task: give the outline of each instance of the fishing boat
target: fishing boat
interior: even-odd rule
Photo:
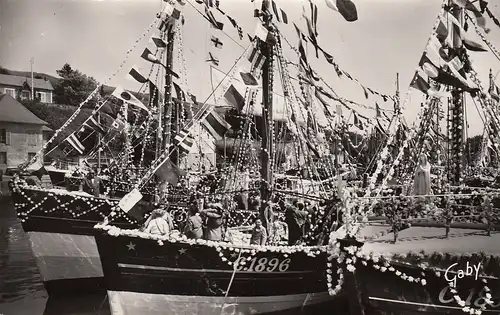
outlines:
[[[245,86],[244,106],[238,110],[242,121],[241,133],[235,137],[233,149],[235,161],[212,179],[221,185],[197,186],[202,202],[210,209],[218,207],[230,217],[242,210],[236,201],[244,194],[260,196],[260,200],[254,208],[248,204],[243,207],[257,214],[267,229],[276,220],[269,214],[277,211],[276,216],[283,215],[277,204],[299,198],[317,205],[319,219],[310,230],[318,232],[304,243],[292,242],[292,231],[288,235],[288,243],[276,242],[249,244],[249,236],[254,227],[248,219],[243,225],[228,227],[224,237],[217,240],[188,238],[177,230],[164,236],[146,233],[142,230],[124,230],[109,221],[96,225],[96,240],[103,267],[110,305],[112,314],[236,314],[282,314],[345,303],[342,288],[343,279],[335,261],[326,252],[327,232],[336,227],[338,197],[341,185],[325,186],[314,163],[318,160],[335,183],[341,181],[338,153],[339,149],[327,159],[320,160],[321,153],[330,154],[328,141],[321,141],[322,129],[315,127],[311,91],[307,83],[314,75],[302,54],[300,68],[305,105],[298,101],[287,69],[289,64],[283,52],[281,35],[271,21],[283,22],[272,9],[277,3],[264,0],[254,13],[258,31],[254,36],[249,35],[250,43],[220,82],[227,80],[234,90],[237,80]],[[167,162],[178,166],[187,139],[194,133],[197,126],[214,113],[209,97],[190,118],[182,123],[177,120],[167,137],[161,154],[141,180],[114,211],[129,211],[141,197],[140,189],[158,169]],[[160,63],[168,72],[172,69],[172,53],[182,24],[177,21],[184,7],[174,1],[164,3],[161,23],[171,23],[170,27],[160,28],[165,44],[166,64]],[[273,106],[277,105],[273,96],[274,76],[281,76],[286,111],[283,115],[284,123],[276,120]],[[199,2],[205,9],[205,15],[198,11],[219,33],[222,28],[213,13],[225,14],[222,8],[216,8],[209,2]],[[179,105],[171,101],[172,76],[166,76],[165,97],[162,111],[179,113]],[[330,115],[329,123],[336,120],[341,125],[341,114]],[[285,156],[280,164],[278,145],[274,142],[279,142]],[[332,134],[343,132],[340,127],[329,125]],[[262,111],[258,110],[257,98],[260,93],[262,98]],[[255,153],[255,140],[260,140],[260,153]],[[149,54],[145,60],[158,63],[157,58]],[[217,47],[218,35],[214,34],[211,39]],[[320,107],[321,113],[328,108],[326,102]],[[170,135],[174,140],[173,146],[167,139]],[[246,70],[242,63],[251,63]],[[256,129],[251,123],[255,119]],[[248,60],[242,59],[247,54]]]
[[[420,122],[411,127],[405,126],[403,133],[397,134],[403,124],[402,113],[405,106],[403,102],[393,124],[388,128],[390,132],[386,145],[387,152],[396,152],[378,156],[378,168],[369,181],[372,185],[361,196],[346,192],[350,197],[343,210],[351,218],[346,237],[333,233],[330,237],[330,253],[338,257],[337,261],[343,269],[346,289],[349,293],[351,314],[500,314],[499,233],[499,188],[480,185],[491,181],[477,180],[491,175],[492,159],[485,159],[485,155],[496,155],[498,139],[498,98],[490,69],[490,86],[488,90],[482,86],[473,57],[487,52],[486,48],[470,39],[471,33],[477,33],[487,48],[498,54],[486,35],[485,18],[482,14],[488,7],[483,2],[480,9],[468,1],[448,1],[444,2],[411,86],[427,95],[420,114]],[[484,138],[478,151],[480,159],[467,158],[464,137],[470,119],[465,108],[475,103],[484,120]],[[379,216],[379,222],[370,222],[353,214]],[[378,172],[384,174],[379,182]],[[394,185],[388,185],[389,180],[393,180]],[[436,171],[431,173],[431,164]],[[465,23],[469,26],[466,32]]]

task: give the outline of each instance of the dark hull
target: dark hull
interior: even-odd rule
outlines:
[[[100,198],[82,197],[77,198],[73,195],[63,193],[59,194],[52,192],[35,189],[21,188],[14,189],[12,195],[17,215],[21,219],[23,228],[30,238],[33,254],[36,260],[42,280],[49,295],[67,295],[85,293],[99,293],[105,290],[103,284],[104,280],[100,259],[94,237],[95,231],[93,227],[111,213],[111,207],[117,202]],[[122,214],[116,220],[122,228],[133,228],[138,226],[138,222]]]
[[[409,282],[398,277],[394,272],[388,271],[383,272],[374,268],[369,262],[367,266],[359,266],[357,270],[357,276],[361,285],[365,315],[405,315],[428,314],[466,314],[458,304],[453,295],[444,276],[444,272],[440,272],[438,277],[434,271],[426,270],[423,277],[421,268],[401,265],[393,265],[396,270],[416,278],[425,278],[427,282],[424,287],[421,283]],[[465,301],[467,306],[477,309],[485,301],[481,298],[485,292],[483,290],[484,284],[480,278],[476,281],[473,276],[457,279],[457,288],[460,298]],[[487,307],[483,314],[500,314],[500,284],[498,279],[488,279],[488,286],[491,290],[493,305]],[[454,277],[452,273],[447,277]]]
[[[242,257],[256,257],[256,261],[262,260],[268,263],[272,260],[281,266],[263,265],[273,271],[256,272],[247,270],[251,267],[251,259],[241,270],[234,272],[233,266],[222,260],[222,256],[229,261],[234,261],[239,257],[237,252],[222,248],[218,251],[215,247],[199,244],[190,244],[178,242],[159,245],[158,241],[126,236],[115,237],[104,234],[95,236],[103,266],[112,314],[159,314],[163,310],[164,314],[221,314],[234,312],[240,314],[260,314],[315,307],[323,303],[332,303],[333,298],[328,295],[326,281],[326,253],[322,252],[315,257],[311,257],[302,252],[286,254],[273,252],[258,252],[253,256],[248,253],[241,253]],[[331,285],[337,285],[335,279]]]

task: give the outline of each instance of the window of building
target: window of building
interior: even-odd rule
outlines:
[[[5,94],[12,96],[14,98],[16,98],[16,90],[14,89],[8,88],[3,89],[5,90]]]
[[[32,158],[33,159],[36,155],[36,153],[30,152],[28,154],[28,159],[30,162]]]
[[[23,90],[22,92],[21,90],[21,99],[26,100],[30,98],[30,92],[28,91]]]
[[[27,142],[28,146],[35,146],[37,145],[38,135],[36,132],[32,131],[27,131],[26,134]]]
[[[0,129],[0,143],[6,144],[7,142],[7,130],[5,129]]]
[[[0,165],[6,165],[7,163],[7,153],[5,152],[0,152]]]
[[[39,99],[40,102],[45,103],[50,103],[49,97],[49,93],[43,92],[36,92],[36,98]]]

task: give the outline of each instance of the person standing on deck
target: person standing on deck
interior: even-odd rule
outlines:
[[[142,232],[158,235],[168,235],[173,229],[173,224],[172,219],[168,211],[161,209],[155,209],[144,225],[144,231]]]
[[[266,245],[267,239],[267,234],[266,229],[262,224],[262,223],[261,219],[256,219],[255,223],[255,227],[252,230],[252,232],[250,240],[250,244],[253,245],[259,245],[263,246]]]
[[[204,234],[206,240],[217,241],[222,241],[222,235],[223,237],[222,228],[222,216],[223,212],[222,205],[217,203],[218,204],[212,204],[209,209],[204,210],[200,213],[206,218],[206,224]]]
[[[203,236],[203,221],[199,213],[198,203],[196,202],[191,205],[191,206],[189,210],[190,214],[190,216],[188,219],[184,228],[184,233],[188,238],[193,239],[201,239]]]
[[[302,228],[304,224],[307,217],[307,212],[298,210],[295,206],[288,205],[286,209],[285,216],[285,221],[288,227],[288,240],[290,246],[295,245],[301,242],[303,235]]]
[[[86,188],[85,191],[90,193],[91,194],[95,197],[99,197],[100,193],[101,179],[99,178],[94,170],[90,170],[88,174],[86,179],[85,180],[85,184]]]

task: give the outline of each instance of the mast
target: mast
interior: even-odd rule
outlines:
[[[495,87],[494,82],[494,78],[493,73],[491,68],[490,67],[489,76],[489,91],[494,91]]]
[[[172,95],[172,76],[169,70],[172,69],[173,63],[173,56],[174,36],[175,32],[172,26],[167,32],[166,62],[165,69],[165,90],[164,95],[165,95],[162,121],[163,125],[163,149],[168,150],[170,146],[170,139],[172,131],[177,131],[178,126],[177,119],[177,108],[174,109],[174,115],[172,115],[173,108]],[[173,164],[177,165],[178,161],[178,149],[171,156],[170,158]],[[172,128],[167,128],[170,126]]]
[[[31,100],[35,100],[34,87],[34,77],[33,70],[34,58],[33,56],[30,60],[31,78]]]
[[[267,218],[265,214],[265,210],[267,206],[267,202],[271,200],[272,192],[271,187],[273,178],[271,160],[273,153],[273,96],[272,92],[273,88],[273,71],[274,67],[273,52],[273,46],[265,41],[260,41],[261,54],[266,57],[265,61],[262,68],[262,83],[263,91],[262,100],[263,104],[262,109],[262,119],[261,166],[261,199],[260,218],[267,229]],[[262,5],[262,16],[264,25],[271,33],[271,20],[272,16],[269,12],[269,0],[263,0]]]
[[[460,182],[464,161],[463,153],[464,149],[463,147],[464,141],[463,142],[464,132],[464,93],[455,88],[452,90],[451,109],[451,133],[452,143],[450,153],[455,160],[449,171],[449,183],[457,186],[461,184]],[[463,25],[463,10],[451,0],[450,1],[450,5],[452,5],[452,12],[456,19]],[[453,48],[452,52],[457,56],[461,46],[461,39],[452,32]]]
[[[97,157],[98,161],[97,163],[99,171],[101,170],[101,150],[97,150]],[[98,136],[98,144],[100,144],[102,140],[101,133],[97,132]],[[100,111],[97,111],[97,121],[99,125],[100,123]]]

